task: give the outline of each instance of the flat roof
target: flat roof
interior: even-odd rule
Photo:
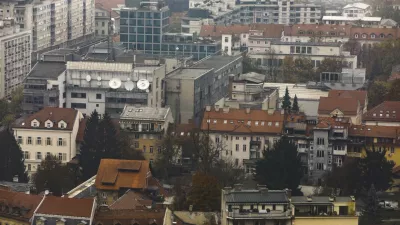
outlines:
[[[215,55],[200,61],[196,62],[192,67],[212,68],[214,68],[216,72],[217,71],[232,62],[242,57],[241,55],[237,56],[231,56]]]
[[[310,46],[331,46],[340,47],[342,44],[338,42],[286,42],[278,41],[274,41],[270,43],[273,45],[293,45]]]
[[[167,74],[167,79],[193,79],[193,80],[198,78],[210,71],[213,70],[210,68],[184,68],[180,69],[177,69]]]
[[[344,21],[360,21],[358,20],[369,22],[380,22],[382,18],[380,17],[368,17],[358,18],[354,17],[336,16],[323,16],[322,20],[327,20]]]
[[[67,49],[62,48],[60,49],[56,49],[46,52],[42,53],[42,55],[67,55],[69,54],[76,53],[78,52],[74,49]]]
[[[64,62],[52,62],[38,61],[28,74],[27,78],[50,78],[57,79],[58,76],[66,70],[66,63]]]
[[[282,98],[285,94],[286,87],[288,87],[289,94],[291,98],[292,100],[296,94],[298,100],[311,99],[319,100],[321,96],[322,97],[327,97],[329,92],[325,91],[316,89],[310,89],[306,88],[306,84],[302,84],[284,83],[264,83],[264,87],[274,87],[279,88],[279,97]]]
[[[140,106],[135,106],[125,105],[123,111],[120,116],[120,119],[126,119],[143,120],[147,120],[164,121],[169,113],[170,109],[169,107],[165,108],[146,107]]]

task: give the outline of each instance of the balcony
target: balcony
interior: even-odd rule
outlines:
[[[286,218],[288,219],[292,217],[292,211],[290,210],[288,210],[283,212],[281,211],[274,211],[266,212],[268,211],[258,212],[243,212],[245,211],[237,212],[228,212],[228,219],[282,219]]]
[[[333,150],[333,154],[336,155],[344,155],[342,156],[346,155],[346,152],[348,151],[344,150]]]
[[[357,152],[347,152],[347,156],[350,157],[361,158],[362,154]]]

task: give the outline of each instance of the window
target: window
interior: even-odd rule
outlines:
[[[86,109],[86,104],[84,103],[71,103],[71,108],[84,109]]]
[[[357,34],[355,34],[354,37],[357,38],[360,36]]]
[[[81,93],[71,92],[71,98],[86,98],[86,93]]]
[[[220,142],[220,138],[218,137],[216,137],[215,140],[216,143],[219,143]]]
[[[150,146],[149,150],[150,148],[150,153],[153,153],[153,146]]]
[[[239,137],[237,135],[236,140],[239,140]]]
[[[243,152],[246,152],[247,148],[246,150],[247,146],[245,145],[243,145]]]
[[[143,152],[146,152],[146,147],[147,146],[143,145]]]
[[[49,158],[51,155],[51,153],[49,152],[46,153],[46,158]]]
[[[23,144],[23,141],[22,136],[18,136],[18,140],[17,138],[18,144]]]
[[[135,149],[139,148],[139,142],[134,142],[134,147]]]
[[[317,170],[324,170],[324,164],[322,163],[317,163]]]
[[[239,144],[236,144],[236,151],[239,151]]]
[[[395,148],[393,147],[391,147],[390,152],[392,154],[396,153],[395,152]]]
[[[246,137],[243,137],[243,140],[246,140]]]
[[[28,145],[32,145],[32,137],[28,137],[27,139],[27,143]]]
[[[42,159],[42,155],[41,152],[37,152],[36,157],[37,160],[41,160]]]
[[[324,138],[317,138],[317,145],[324,145]]]
[[[157,148],[157,152],[160,153],[161,153],[161,146],[158,146]]]
[[[96,99],[102,99],[102,94],[96,94]]]
[[[58,160],[62,161],[63,160],[62,155],[62,153],[59,153],[58,156]]]
[[[65,145],[65,141],[61,138],[58,138],[57,146],[64,146]]]
[[[30,157],[30,155],[28,151],[24,151],[24,159],[29,159]]]
[[[322,150],[318,150],[317,153],[317,157],[324,157],[324,151]]]
[[[52,145],[52,141],[50,137],[47,137],[46,140],[46,146],[51,146]]]
[[[239,159],[236,158],[235,161],[235,165],[239,165]]]
[[[28,164],[28,171],[31,171],[31,164]]]
[[[230,41],[229,40],[228,36],[227,38],[226,36],[224,40],[226,41],[224,42],[226,42]]]

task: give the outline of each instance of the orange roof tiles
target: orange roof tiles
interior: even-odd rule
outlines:
[[[63,108],[47,107],[30,116],[15,126],[13,127],[15,128],[36,129],[67,130],[72,130],[74,125],[75,120],[78,115],[78,111],[74,109],[70,108]],[[58,127],[58,124],[54,124],[52,128],[46,128],[45,122],[48,120],[57,123],[61,121],[63,121],[67,124],[65,129],[64,127],[64,129]],[[40,123],[38,127],[33,127],[31,126],[31,122],[36,119],[36,120],[40,121],[38,122]]]
[[[245,25],[239,24],[236,24],[232,25],[227,25],[229,26],[221,25],[203,25],[200,32],[200,37],[216,37],[218,38],[225,34],[239,35],[245,33],[249,33],[250,30],[259,30],[263,31],[263,37],[268,38],[281,38],[281,35],[284,28],[284,25],[276,24],[255,24]]]
[[[86,198],[88,199],[66,198],[51,196],[46,196],[43,202],[38,209],[36,213],[38,214],[53,215],[69,216],[80,217],[90,218],[93,210],[94,197],[93,199]]]
[[[349,129],[349,136],[371,137],[388,138],[393,138],[397,139],[400,135],[400,128],[393,126],[382,126],[362,125],[352,125]]]
[[[285,36],[305,36],[312,37],[314,36],[319,37],[317,36],[325,37],[347,37],[350,35],[350,31],[352,27],[351,25],[338,25],[316,24],[294,24],[296,25],[292,25],[286,26],[284,28],[284,32]],[[332,34],[333,31],[335,34],[334,36],[330,34]]]
[[[149,162],[144,160],[129,160],[107,159],[102,159],[98,170],[95,185],[97,189],[102,190],[118,190],[122,188],[142,189],[147,187],[147,178],[150,172],[149,166]]]
[[[262,110],[255,110],[253,109],[246,113],[246,109],[229,109],[229,112],[225,112],[222,108],[217,111],[214,109],[205,112],[201,126],[201,130],[206,130],[223,132],[242,133],[268,133],[281,134],[283,126],[284,116],[280,111],[275,111],[269,114],[268,111]]]
[[[25,208],[27,211],[27,213],[22,215],[16,216],[18,215],[11,215],[16,220],[25,221],[25,222],[29,220],[33,215],[36,209],[42,200],[43,198],[42,196],[25,194],[25,193],[14,192],[0,189],[0,210],[3,206],[21,207]],[[0,217],[4,214],[6,214],[1,209],[0,212]],[[7,212],[6,215],[11,216]]]
[[[368,112],[364,114],[363,120],[367,121],[371,121],[392,122],[400,122],[400,101],[384,101],[384,102],[373,108],[369,110],[368,111]]]
[[[346,116],[357,115],[359,108],[360,104],[356,98],[347,98],[327,97],[320,97],[320,99],[318,109],[318,114],[330,114],[333,110],[338,109],[346,115]]]
[[[146,196],[128,189],[128,191],[111,205],[108,207],[113,210],[130,209],[145,209],[152,206],[152,200],[147,197]]]
[[[329,97],[349,98],[354,98],[358,100],[362,108],[364,108],[367,97],[367,91],[353,90],[330,90],[328,96]]]
[[[103,210],[99,209],[96,213],[94,221],[94,224],[110,225],[114,225],[118,221],[122,225],[130,225],[134,224],[143,225],[151,225],[155,224],[159,225],[163,224],[165,212],[165,210],[155,210],[145,209],[141,210],[135,209],[111,210]]]
[[[358,27],[352,27],[351,30],[351,38],[353,39],[368,40],[374,40],[379,41],[386,40],[395,39],[400,36],[399,35],[399,29],[397,28],[378,28]],[[375,37],[372,37],[371,34],[375,34]],[[363,34],[367,35],[365,36],[367,37],[363,37]],[[357,39],[356,35],[358,35]]]

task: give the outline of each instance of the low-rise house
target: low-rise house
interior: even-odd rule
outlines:
[[[343,90],[330,90],[328,96],[328,97],[345,98],[355,98],[359,103],[363,113],[367,112],[368,101],[367,92],[368,91],[361,91]]]
[[[350,118],[353,124],[361,124],[362,117],[363,111],[362,103],[358,99],[351,97],[340,97],[334,96],[336,97],[321,97],[319,102],[318,111],[318,115],[321,117],[335,117],[339,118],[348,117]]]
[[[294,213],[295,219],[294,221],[296,225],[310,225],[314,224],[335,225],[339,224],[344,225],[358,225],[358,216],[356,216],[356,204],[354,196],[347,197],[343,197],[315,196],[292,196],[291,199],[291,203],[294,207]]]
[[[76,140],[80,121],[83,117],[81,113],[75,109],[65,108],[57,108],[47,107],[28,117],[13,127],[14,135],[24,154],[25,165],[30,176],[37,171],[39,165],[47,156],[51,155],[55,156],[64,163],[68,162],[77,155]]]
[[[127,133],[132,140],[131,144],[133,145],[135,149],[142,151],[145,158],[151,162],[157,158],[157,154],[162,151],[161,141],[163,137],[166,133],[170,124],[174,122],[170,108],[141,107],[131,106],[126,105],[123,110],[120,116],[120,121],[119,121],[121,129]]]
[[[27,225],[31,225],[31,220],[34,213],[43,200],[43,196],[25,194],[25,193],[14,192],[6,190],[0,190],[0,224],[7,224],[11,225],[16,224]]]
[[[67,198],[51,196],[45,196],[43,201],[37,209],[34,214],[31,225],[44,225],[48,224],[65,225],[87,225],[92,224],[94,218],[94,214],[97,206],[94,198],[87,199]]]
[[[400,126],[400,101],[385,101],[380,104],[369,110],[364,114],[363,119],[366,125],[385,126]]]
[[[258,189],[254,190],[244,190],[240,184],[238,184],[233,188],[229,187],[222,190],[221,201],[221,225],[246,224],[262,224],[271,225],[273,224],[288,225],[292,224],[293,216],[293,209],[290,201],[291,195],[290,190],[269,190],[264,186],[258,186]]]

